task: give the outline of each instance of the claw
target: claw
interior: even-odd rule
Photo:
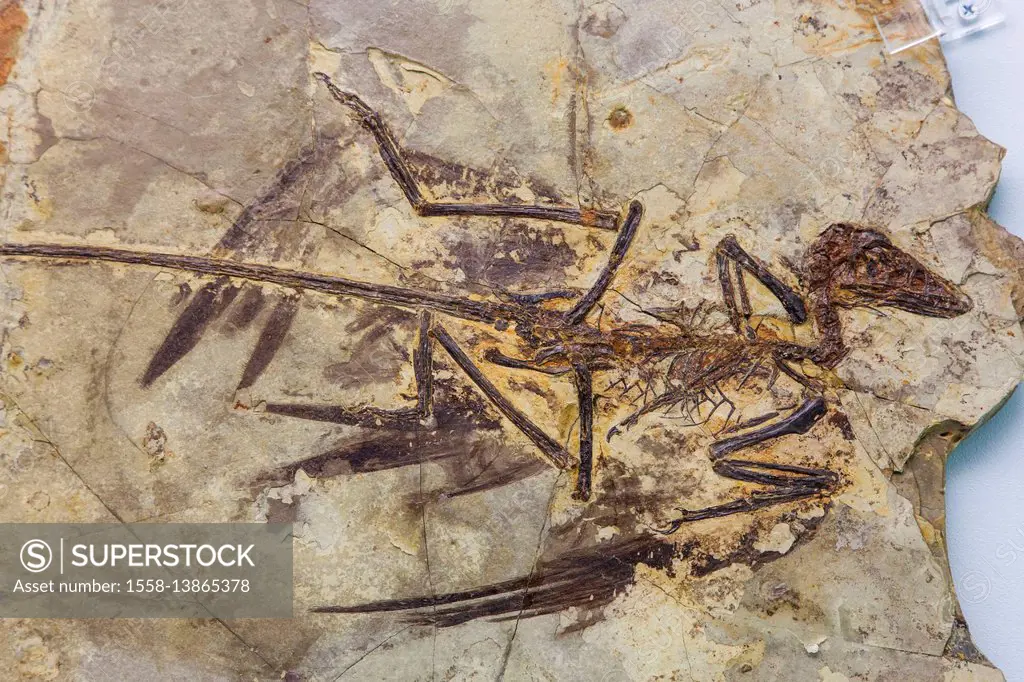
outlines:
[[[674,509],[683,515],[668,522],[668,525],[660,528],[656,527],[651,529],[655,532],[662,535],[669,535],[674,533],[680,529],[684,524],[701,519],[700,512],[695,512],[682,507],[675,507]]]
[[[613,436],[622,433],[622,429],[619,428],[623,426],[625,430],[629,430],[636,422],[636,415],[632,415],[610,429],[606,437],[609,443]]]
[[[652,530],[661,535],[669,535],[674,533],[680,529],[688,520],[685,516],[669,521],[667,526],[660,528],[653,528]],[[690,514],[690,511],[677,506],[676,510],[684,514]]]

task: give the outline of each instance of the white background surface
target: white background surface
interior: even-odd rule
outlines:
[[[1018,391],[1001,413],[976,432],[951,456],[947,471],[947,525],[950,560],[960,599],[976,644],[1003,671],[1010,682],[1024,682],[1024,389]],[[990,212],[994,219],[1017,235],[1024,236],[1024,0],[1000,0],[1009,17],[1007,25],[946,45],[944,49],[953,78],[955,99],[984,135],[1008,149],[1003,172]]]

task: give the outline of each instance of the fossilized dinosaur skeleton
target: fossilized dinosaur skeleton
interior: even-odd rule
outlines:
[[[663,390],[653,393],[645,386],[639,408],[607,434],[608,440],[658,410],[699,408],[704,402],[734,407],[719,385],[739,376],[741,385],[755,375],[766,374],[771,382],[781,371],[804,386],[804,402],[786,416],[759,420],[737,434],[714,442],[710,449],[714,470],[725,477],[762,486],[748,496],[700,510],[685,511],[664,530],[671,533],[687,522],[748,511],[823,494],[834,489],[839,477],[829,470],[735,458],[739,451],[788,434],[805,433],[827,412],[822,387],[799,371],[803,362],[831,369],[845,354],[839,308],[859,306],[890,306],[926,316],[953,317],[971,309],[971,301],[961,291],[898,248],[882,232],[846,224],[831,225],[808,247],[802,263],[803,297],[771,272],[763,262],[747,253],[732,235],[722,238],[715,250],[718,275],[733,334],[700,334],[677,316],[661,315],[658,324],[638,324],[607,330],[587,318],[606,293],[642,222],[645,208],[634,199],[618,212],[564,206],[435,202],[426,198],[395,139],[380,116],[356,95],[339,90],[326,75],[318,74],[335,99],[355,113],[362,126],[371,133],[384,163],[418,216],[492,216],[552,221],[618,232],[609,258],[588,291],[525,295],[509,294],[485,301],[230,260],[96,247],[47,244],[2,244],[0,254],[9,257],[101,261],[165,268],[273,284],[421,311],[419,333],[413,356],[417,393],[415,406],[398,410],[334,407],[329,410],[329,421],[374,428],[432,428],[434,411],[434,345],[439,345],[500,413],[528,438],[549,463],[563,470],[577,464],[576,500],[588,500],[592,489],[594,440],[594,375],[617,372],[625,389],[627,376],[650,374],[652,367],[669,364]],[[575,458],[503,394],[451,335],[438,317],[450,317],[492,324],[498,331],[513,330],[523,354],[516,358],[491,348],[484,360],[509,368],[571,378],[576,388],[579,418],[578,449]],[[745,277],[754,276],[780,301],[794,325],[812,320],[821,340],[812,346],[759,337],[750,322],[752,312]],[[266,410],[284,415],[310,416],[308,406],[270,404]],[[556,303],[570,301],[563,311]]]

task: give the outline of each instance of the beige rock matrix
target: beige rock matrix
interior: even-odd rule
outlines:
[[[944,543],[943,463],[953,447],[1000,406],[1022,378],[1022,244],[985,216],[1004,154],[957,110],[937,43],[886,56],[865,3],[818,0],[667,1],[267,0],[234,3],[5,0],[0,3],[0,274],[0,522],[294,522],[294,620],[3,620],[0,668],[17,679],[434,680],[1001,680],[971,642],[953,592]]]

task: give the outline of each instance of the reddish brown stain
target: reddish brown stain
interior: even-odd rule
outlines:
[[[17,57],[19,41],[22,34],[28,23],[28,18],[22,8],[21,3],[16,0],[5,2],[0,2],[0,85],[5,84],[14,66]]]
[[[618,106],[609,114],[608,121],[612,128],[616,130],[622,130],[629,127],[633,122],[633,115],[628,109],[622,106]]]

